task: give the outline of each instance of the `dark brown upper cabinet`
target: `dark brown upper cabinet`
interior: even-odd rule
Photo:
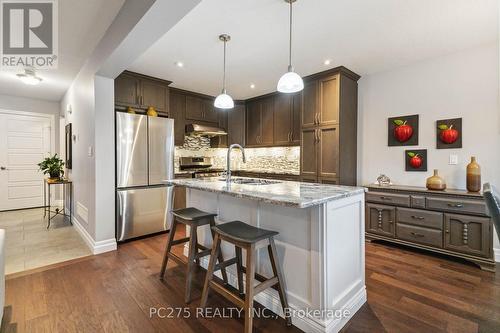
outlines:
[[[309,82],[305,82],[304,87],[302,94],[302,128],[316,126],[317,122],[317,116],[318,110],[317,106],[318,102],[318,82],[315,80]]]
[[[302,111],[301,168],[301,178],[309,180],[314,179],[319,182],[328,183],[335,183],[343,185],[356,185],[357,143],[357,81],[360,77],[342,66],[322,73],[315,74],[305,78],[305,85],[302,95]]]
[[[319,104],[318,117],[317,115],[319,125],[331,125],[338,124],[339,120],[339,100],[340,96],[339,85],[339,73],[320,80],[318,85],[319,91]]]
[[[170,112],[171,116],[174,120],[175,144],[177,146],[181,146],[184,144],[185,128],[186,99],[186,95],[177,91],[172,90],[170,93]]]
[[[125,73],[123,73],[116,78],[114,83],[115,87],[115,104],[126,106],[134,106],[139,105],[139,89],[140,81],[136,76]]]
[[[236,104],[234,109],[227,111],[227,134],[228,132],[227,141],[228,145],[234,144],[236,143],[245,146],[245,104]]]
[[[136,73],[125,71],[115,79],[115,105],[123,107],[131,107],[145,110],[149,107],[153,107],[162,115],[168,116],[169,112],[169,87],[170,81],[163,80]]]
[[[217,109],[213,106],[214,99],[207,96],[207,97],[195,95],[186,94],[186,120],[196,121],[209,122],[214,124],[218,123],[218,114]]]
[[[267,96],[250,101],[247,103],[246,118],[246,146],[251,147],[273,146],[274,134],[274,99],[272,95],[271,96]]]
[[[168,113],[169,99],[169,92],[168,87],[163,84],[158,83],[154,81],[145,80],[141,80],[141,88],[142,104],[146,107],[153,106],[156,110],[164,113]]]
[[[274,145],[278,146],[295,145],[300,145],[300,122],[301,100],[301,94],[289,94],[277,93],[274,97]]]

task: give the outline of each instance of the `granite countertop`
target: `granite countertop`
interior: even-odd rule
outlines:
[[[229,189],[224,181],[218,180],[221,178],[213,177],[214,178],[190,179],[176,179],[168,181],[169,184],[210,192],[227,194],[236,197],[257,200],[272,204],[288,206],[300,208],[305,208],[363,193],[367,190],[363,187],[344,186],[297,182],[293,181],[280,181],[274,184],[260,185],[249,185],[232,183]],[[243,177],[232,177],[234,179]]]
[[[301,172],[297,171],[282,170],[276,169],[271,170],[267,169],[236,169],[230,171],[235,172],[246,172],[257,173],[268,174],[287,175],[295,175],[299,176]]]

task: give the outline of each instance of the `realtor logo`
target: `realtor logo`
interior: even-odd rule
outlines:
[[[0,0],[2,24],[1,25],[1,65],[2,69],[16,69],[29,67],[45,69],[53,68],[57,68],[58,35],[57,22],[58,24],[57,0]]]

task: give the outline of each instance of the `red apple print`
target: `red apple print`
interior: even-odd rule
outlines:
[[[437,127],[441,130],[440,135],[440,139],[443,143],[450,144],[454,143],[458,138],[459,134],[457,130],[453,128],[453,124],[449,126],[445,124],[442,124]]]
[[[421,167],[423,162],[423,160],[421,156],[412,152],[408,152],[408,156],[410,157],[409,162],[410,166],[413,168],[417,169]]]
[[[394,136],[398,141],[402,143],[408,141],[411,137],[413,133],[413,128],[404,121],[397,119],[399,120],[394,120],[394,122],[396,126],[394,129]]]

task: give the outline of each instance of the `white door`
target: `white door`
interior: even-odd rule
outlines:
[[[37,164],[46,156],[51,153],[51,122],[49,118],[14,114],[5,114],[0,112],[0,210],[7,210],[43,206],[43,174],[39,172]]]

